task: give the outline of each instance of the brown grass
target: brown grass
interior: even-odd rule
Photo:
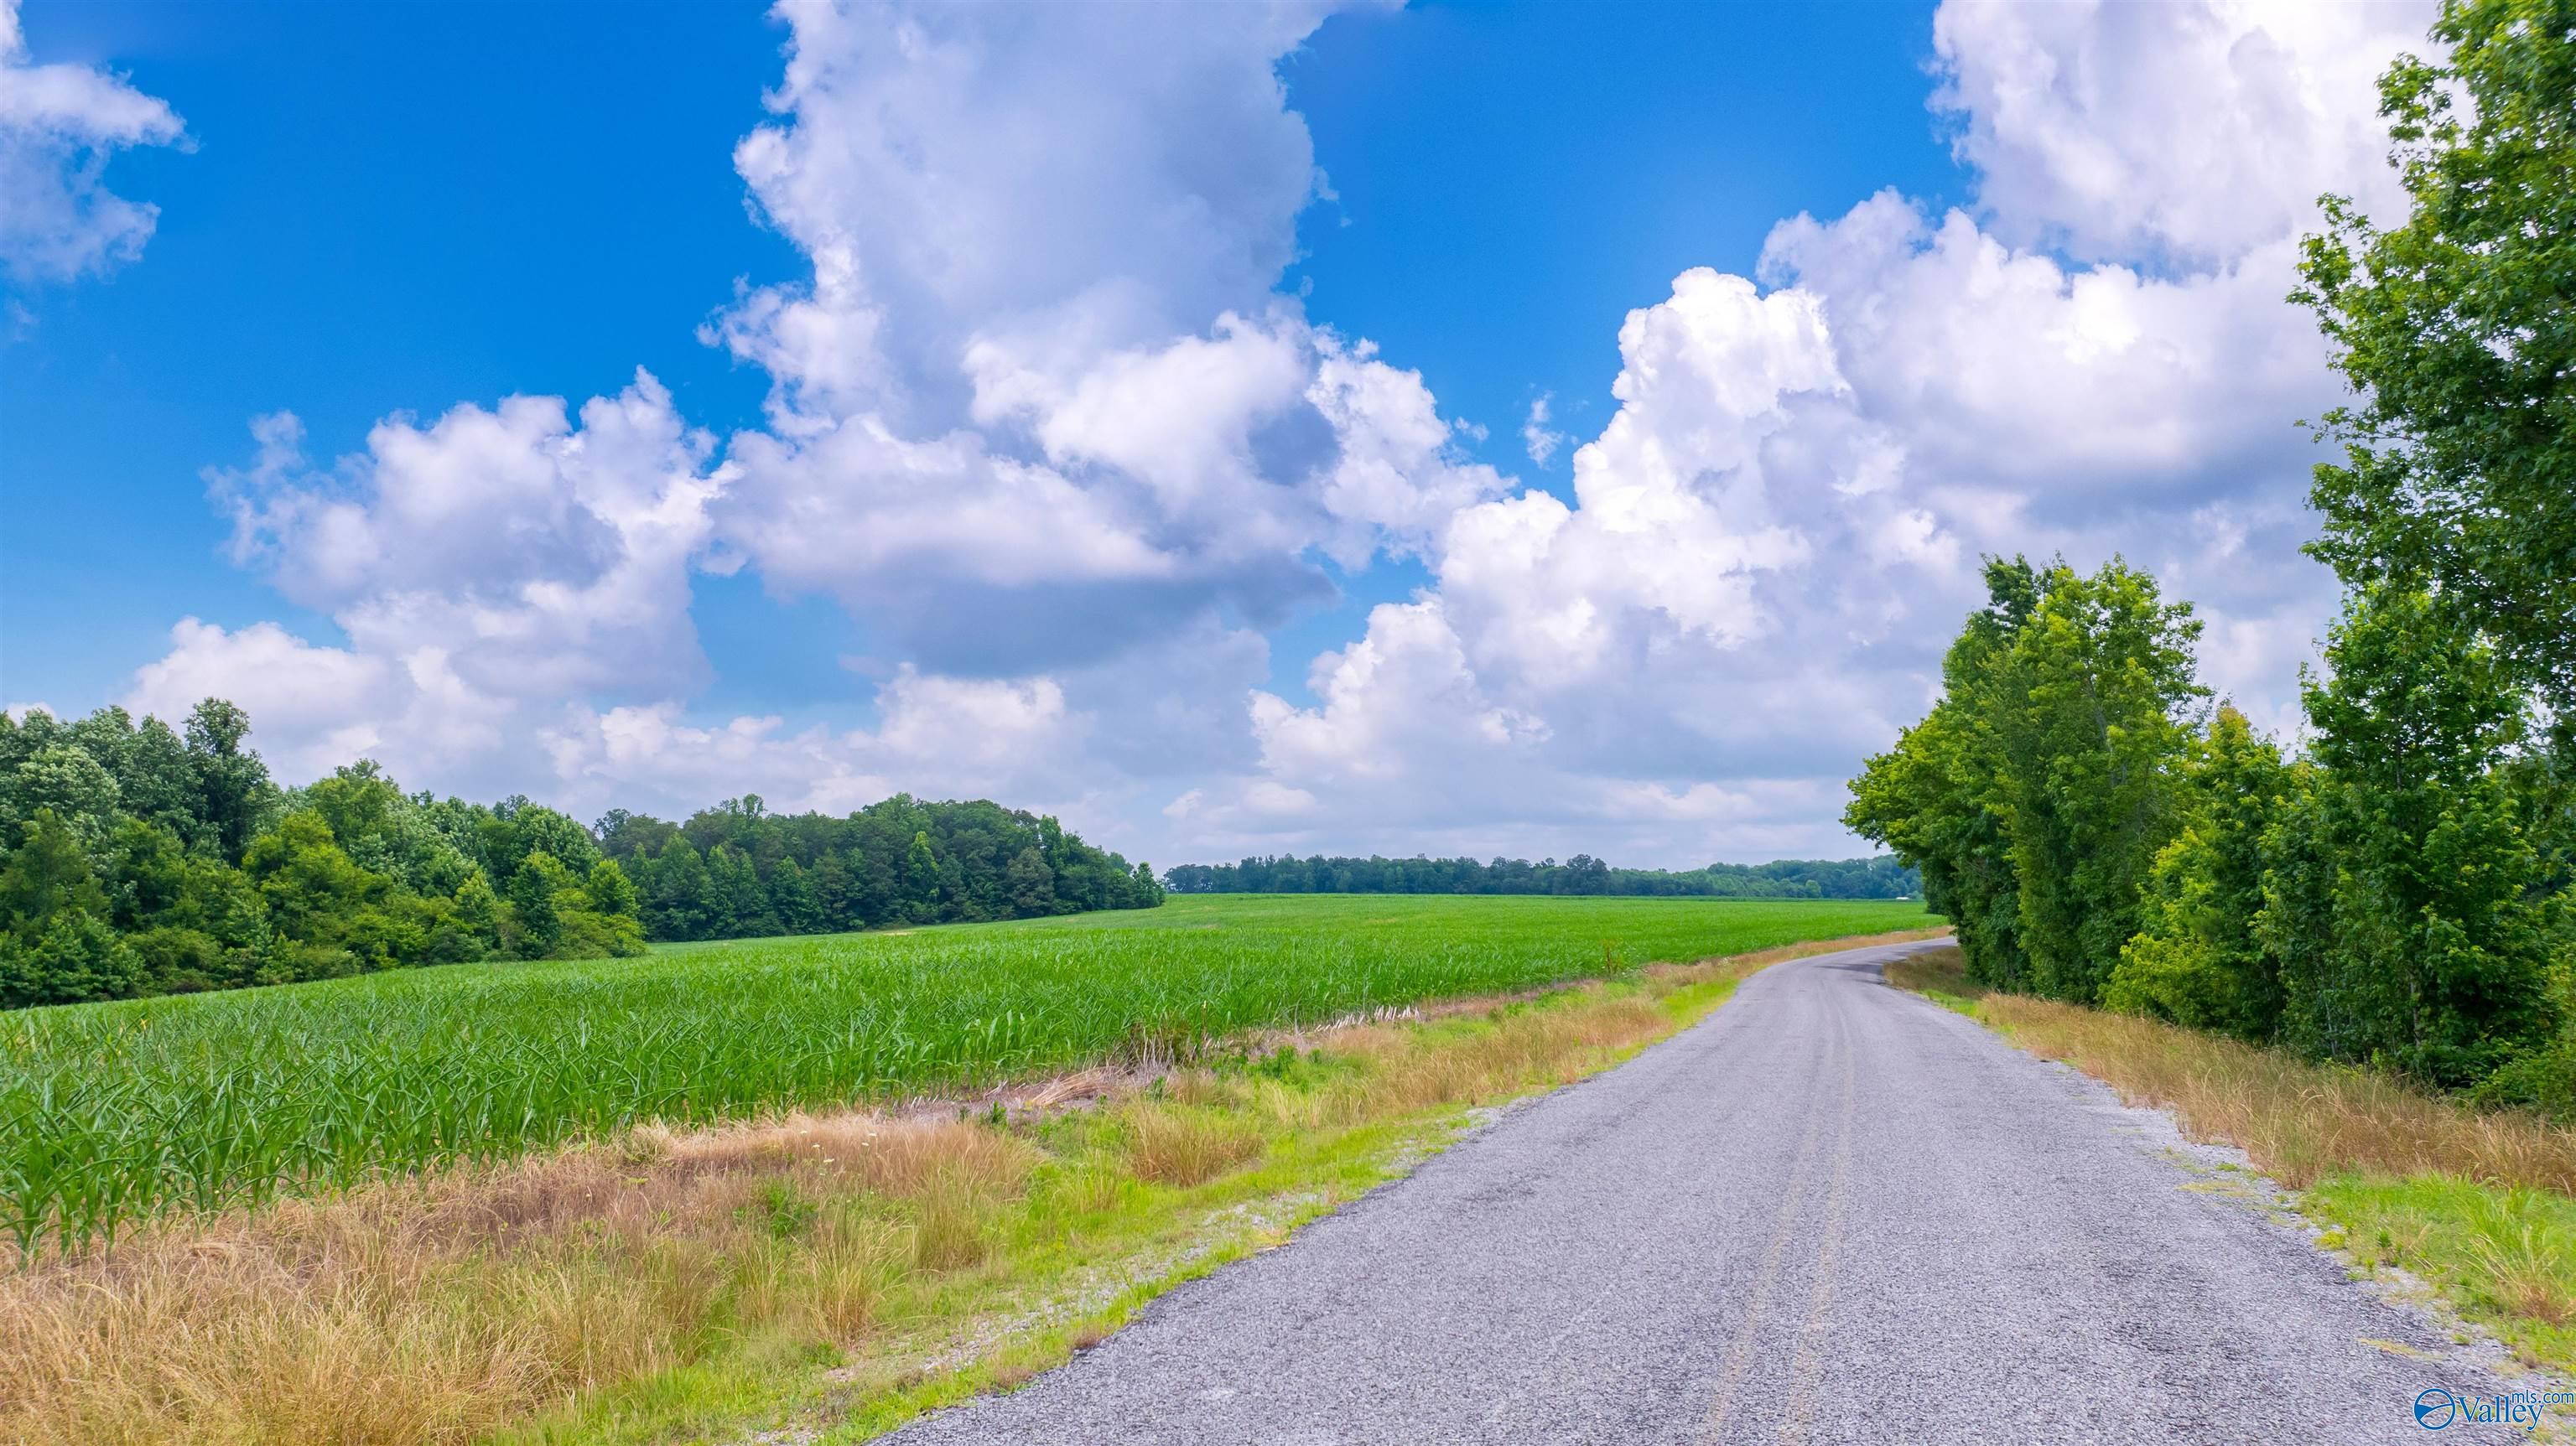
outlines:
[[[1294,1085],[1242,1071],[1192,1070],[1167,1076],[1160,1097],[1111,1096],[1101,1148],[1055,1159],[1019,1134],[985,1124],[854,1111],[682,1132],[649,1125],[597,1144],[216,1217],[164,1219],[100,1252],[0,1266],[0,1443],[465,1443],[581,1394],[689,1363],[764,1333],[865,1351],[896,1301],[913,1300],[943,1272],[1009,1272],[1007,1213],[1137,1209],[1143,1182],[1186,1190],[1260,1158],[1266,1141],[1503,1098],[1582,1077],[1682,1023],[1675,996],[1829,944],[1641,971],[1633,985],[1581,987],[1558,1001],[1458,1006],[1444,1021],[1366,1024],[1285,1037],[1336,1059],[1335,1071]],[[1097,1071],[1030,1098],[1078,1100],[1112,1088]]]
[[[844,1341],[862,1334],[904,1269],[948,1269],[981,1258],[966,1222],[1019,1192],[1039,1156],[1025,1141],[963,1123],[804,1116],[680,1136],[648,1128],[610,1146],[536,1156],[496,1170],[457,1173],[207,1220],[165,1222],[107,1252],[0,1270],[0,1440],[35,1442],[463,1442],[562,1397],[680,1363],[709,1328],[790,1330]]]
[[[2498,1187],[2525,1186],[2576,1194],[2576,1131],[2521,1112],[2475,1112],[2378,1073],[2307,1062],[2289,1054],[2146,1019],[1976,989],[1959,972],[1956,951],[1944,949],[1888,967],[1891,983],[1975,998],[1978,1014],[2030,1053],[2068,1063],[2107,1082],[2127,1100],[2169,1109],[2193,1137],[2234,1142],[2268,1174],[2297,1188],[2328,1174],[2358,1170],[2390,1175],[2447,1174]]]
[[[1182,1104],[1153,1103],[1136,1107],[1126,1115],[1128,1166],[1139,1179],[1180,1187],[1195,1186],[1259,1155],[1264,1144],[1256,1123],[1219,1110]]]

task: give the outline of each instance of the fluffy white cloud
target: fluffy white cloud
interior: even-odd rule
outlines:
[[[688,613],[687,567],[710,537],[709,508],[731,473],[710,465],[712,439],[683,425],[661,384],[640,371],[626,391],[584,403],[577,428],[560,398],[513,396],[492,410],[461,404],[425,428],[406,418],[388,419],[369,432],[366,451],[321,474],[305,469],[297,419],[284,413],[255,423],[260,453],[250,469],[210,472],[210,488],[233,517],[235,559],[264,568],[289,599],[331,614],[360,652],[402,658],[437,647],[469,685],[495,697],[535,699],[594,694],[664,696],[698,683],[706,669]]]
[[[742,476],[718,509],[719,535],[783,591],[823,590],[888,628],[926,668],[985,672],[1088,663],[1131,647],[1170,621],[1227,609],[1264,623],[1333,590],[1319,558],[1356,571],[1382,551],[1421,553],[1454,508],[1504,490],[1498,475],[1462,460],[1421,379],[1310,323],[1276,284],[1320,179],[1303,120],[1287,107],[1275,67],[1335,7],[1316,3],[1120,12],[1085,7],[860,6],[793,0],[778,8],[793,30],[786,81],[769,99],[780,119],[744,140],[735,157],[762,213],[811,260],[809,279],[745,291],[707,333],[772,374],[769,427],[731,443]]]
[[[0,268],[22,283],[59,280],[107,270],[139,255],[157,225],[157,207],[119,197],[104,186],[101,173],[112,151],[133,146],[185,144],[183,122],[163,100],[144,94],[117,76],[84,65],[31,63],[20,20],[18,0],[0,0]]]
[[[1935,18],[1935,44],[1944,78],[1934,104],[1957,119],[1956,153],[1977,172],[1977,195],[2001,238],[2012,245],[2061,244],[2083,259],[2174,261],[2192,268],[2219,268],[2306,225],[2318,194],[2332,190],[2385,206],[2398,192],[2385,166],[2386,134],[2375,114],[2378,77],[2394,54],[2424,48],[2434,0],[2210,0],[2154,5],[2088,0],[2036,5],[2004,0],[1945,0]]]
[[[1572,454],[1569,486],[1526,488],[1467,457],[1420,374],[1314,322],[1276,286],[1321,173],[1276,69],[1331,7],[967,7],[785,0],[792,41],[774,116],[735,152],[758,209],[811,264],[796,282],[741,288],[704,334],[772,377],[765,427],[718,441],[688,429],[651,377],[580,409],[531,397],[378,426],[362,454],[314,472],[291,417],[262,421],[255,463],[214,477],[243,557],[339,626],[346,646],[187,622],[135,692],[156,707],[223,690],[252,708],[264,747],[313,768],[366,750],[445,785],[527,789],[539,758],[568,806],[677,808],[751,789],[780,807],[847,808],[900,788],[1044,806],[1161,860],[1269,847],[1596,851],[1639,862],[1842,851],[1839,780],[1930,700],[1939,651],[1975,597],[1978,552],[2129,556],[2207,606],[2209,672],[2275,722],[2328,597],[2325,573],[2294,558],[2308,445],[2293,424],[2333,396],[2311,324],[2281,301],[2317,190],[2383,196],[2370,78],[2421,29],[2424,7],[2252,9],[2227,0],[2033,8],[1949,0],[1936,21],[1941,109],[1976,180],[1977,206],[1938,215],[1891,192],[1776,228],[1754,279],[1694,268],[1621,325],[1615,414]],[[706,720],[688,706],[707,669],[688,619],[691,570],[748,567],[773,591],[836,597],[889,660],[870,721]],[[1388,556],[1428,579],[1311,666],[1304,702],[1269,684],[1264,628]],[[1569,443],[1542,395],[1520,438],[1542,467]]]
[[[1939,649],[1975,597],[1977,552],[2061,553],[2083,567],[2121,551],[2203,606],[2206,675],[2275,727],[2291,721],[2296,670],[2331,603],[2331,578],[2297,556],[2309,446],[2295,422],[2332,404],[2336,389],[2311,321],[2282,301],[2320,190],[2387,198],[2373,80],[2395,53],[2420,39],[2430,6],[2067,5],[2041,7],[1949,0],[1936,23],[1943,78],[1936,97],[1976,178],[1979,209],[1936,216],[1888,191],[1827,222],[1800,215],[1775,229],[1754,282],[1697,270],[1622,327],[1617,416],[1575,455],[1572,499],[1535,491],[1462,509],[1441,536],[1434,591],[1373,615],[1367,639],[1319,662],[1312,709],[1254,696],[1263,767],[1255,782],[1192,796],[1186,816],[1396,842],[1440,837],[1437,820],[1591,818],[1582,838],[1677,856],[1756,852],[1755,838],[1840,850],[1838,780],[1930,699]],[[1477,720],[1509,716],[1516,728],[1499,744]]]
[[[1327,2],[1181,8],[1122,13],[1082,6],[985,7],[785,0],[775,10],[792,31],[785,80],[767,99],[782,120],[745,138],[735,157],[764,215],[815,262],[811,283],[762,289],[724,319],[724,336],[778,379],[782,403],[836,416],[871,409],[916,432],[952,424],[968,400],[961,360],[979,344],[1031,360],[1079,361],[1198,332],[1224,312],[1258,313],[1294,248],[1294,222],[1318,178],[1304,121],[1287,109],[1274,65],[1326,17]]]
[[[1691,857],[1773,835],[1815,843],[1833,832],[1815,813],[1837,769],[1919,700],[1918,682],[1876,666],[1850,672],[1857,653],[1907,615],[1842,586],[1865,558],[1890,587],[1947,586],[1959,563],[1954,540],[1907,496],[1900,455],[1878,429],[1856,413],[1817,298],[1699,269],[1678,278],[1670,299],[1631,313],[1622,329],[1617,415],[1574,455],[1572,503],[1539,490],[1458,510],[1435,549],[1436,592],[1373,611],[1363,640],[1316,663],[1313,709],[1258,692],[1251,705],[1263,776],[1228,793],[1201,793],[1188,815],[1247,834],[1261,821],[1304,830],[1362,827],[1412,841],[1498,839],[1547,828],[1669,857]],[[1774,817],[1771,808],[1808,809],[1805,819]]]

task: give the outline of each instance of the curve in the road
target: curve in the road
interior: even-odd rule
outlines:
[[[1171,1292],[1104,1344],[1019,1390],[921,1419],[892,1438],[913,1446],[1005,1442],[1095,1446],[1485,1442],[2143,1443],[2488,1441],[2521,1437],[2419,1427],[2411,1405],[2426,1388],[2503,1389],[2440,1329],[2350,1281],[2293,1223],[2205,1183],[2155,1117],[2121,1108],[2100,1085],[2016,1051],[1973,1022],[1883,983],[1881,963],[1915,946],[1882,946],[1773,965],[1708,1020],[1601,1076],[1530,1102],[1278,1249]]]

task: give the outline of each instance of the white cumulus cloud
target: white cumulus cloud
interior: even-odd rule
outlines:
[[[31,61],[16,0],[0,0],[0,268],[21,283],[64,280],[108,270],[139,255],[157,225],[158,207],[119,196],[104,185],[103,168],[117,149],[187,143],[183,122],[167,103],[140,91],[116,75],[89,66]]]

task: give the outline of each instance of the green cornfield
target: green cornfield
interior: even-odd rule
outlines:
[[[1932,921],[1917,902],[1279,895],[1177,897],[1160,909],[884,933],[663,946],[647,959],[449,966],[288,987],[18,1012],[0,1018],[0,1211],[22,1251],[96,1241],[155,1211],[220,1209],[429,1166],[492,1158],[650,1120],[683,1122],[982,1087],[1153,1048],[1170,1050],[1243,1028],[1316,1022],[1430,998],[1530,988],[1658,960],[1688,960],[1814,939],[1919,927]]]

